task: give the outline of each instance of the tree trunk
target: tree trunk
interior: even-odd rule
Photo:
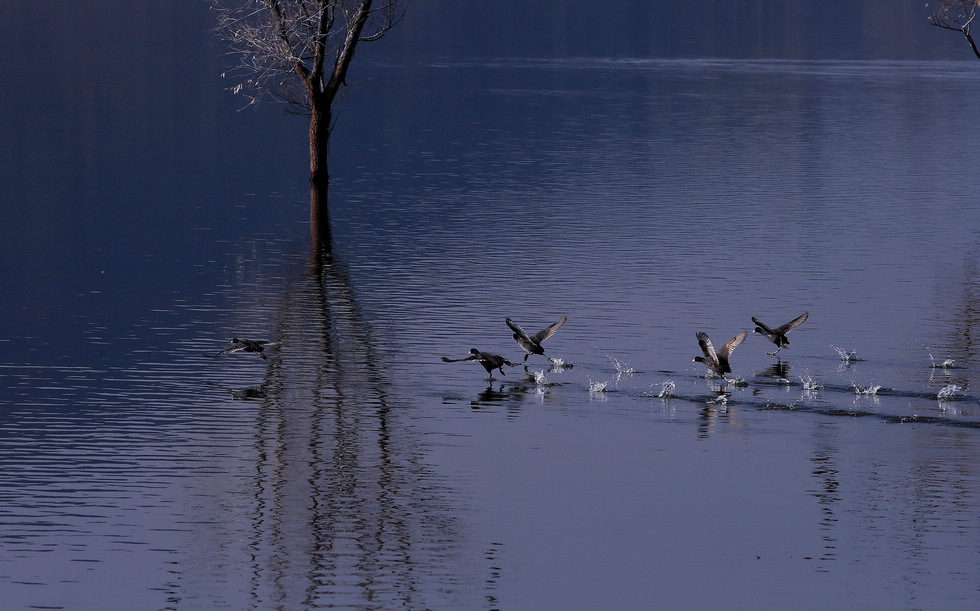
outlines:
[[[309,134],[310,142],[310,170],[311,196],[310,219],[311,235],[314,247],[328,254],[332,248],[328,206],[328,187],[329,183],[328,160],[328,149],[331,115],[330,101],[311,98],[312,115]]]

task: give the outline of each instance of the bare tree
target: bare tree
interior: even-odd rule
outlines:
[[[218,15],[218,32],[241,61],[235,73],[243,78],[231,90],[248,96],[251,104],[265,98],[286,103],[289,111],[310,115],[311,231],[315,242],[329,247],[330,240],[327,195],[329,176],[327,165],[329,136],[332,130],[332,106],[341,96],[357,43],[378,40],[398,22],[403,14],[401,6],[405,0],[382,0],[377,7],[372,0],[210,0]]]
[[[929,20],[931,24],[941,28],[961,32],[966,38],[976,56],[980,59],[980,51],[971,34],[971,26],[980,5],[980,0],[940,0],[934,4],[935,8]]]

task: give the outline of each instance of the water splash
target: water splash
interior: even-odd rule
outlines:
[[[808,376],[801,376],[800,379],[803,391],[806,392],[811,392],[822,389],[824,387],[817,383],[812,377]]]
[[[854,362],[859,362],[864,360],[857,356],[856,350],[852,349],[848,351],[837,346],[832,346],[838,354],[842,362],[846,364]]]
[[[553,357],[548,357],[551,363],[551,371],[555,372],[560,373],[564,371],[573,367],[572,363],[567,362],[559,357],[551,358]]]
[[[961,390],[961,387],[955,384],[949,384],[937,392],[937,397],[938,401],[942,402],[956,399]]]
[[[607,358],[609,358],[617,372],[617,376],[632,375],[636,373],[635,369],[629,366],[615,357],[611,355],[607,355]]]
[[[955,363],[954,359],[948,358],[938,363],[930,352],[929,356],[931,363],[931,368],[950,369],[955,367]]]
[[[657,397],[665,399],[674,396],[674,393],[676,386],[674,382],[670,380],[661,383],[661,389]]]
[[[728,394],[723,393],[706,403],[720,406],[727,407],[728,399]]]
[[[594,381],[589,377],[589,393],[604,393],[608,385],[608,381],[600,382]]]
[[[544,386],[548,384],[545,370],[533,370],[529,371],[529,375],[533,378],[534,383],[539,386]]]
[[[861,386],[852,381],[852,385],[855,392],[858,395],[875,396],[882,387],[881,385],[872,384],[867,386]]]

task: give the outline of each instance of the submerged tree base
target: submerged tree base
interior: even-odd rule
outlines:
[[[315,253],[329,256],[332,252],[332,236],[330,226],[328,207],[328,187],[325,183],[321,185],[311,181],[310,226],[312,247]]]

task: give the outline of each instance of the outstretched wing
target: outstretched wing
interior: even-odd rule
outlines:
[[[804,314],[789,322],[783,325],[776,329],[777,333],[784,335],[789,332],[794,330],[806,321],[808,317],[809,313],[805,312]]]
[[[735,348],[739,346],[745,339],[747,335],[747,331],[744,331],[724,344],[719,354],[724,358],[728,358]]]
[[[761,329],[765,332],[770,335],[777,335],[777,332],[772,329],[755,317],[752,317],[751,320]]]
[[[717,354],[709,337],[705,332],[698,332],[696,335],[701,349],[706,359],[714,364],[718,362]]]
[[[441,357],[443,361],[448,363],[461,362],[472,361],[478,359],[477,355],[471,355],[465,358],[457,359],[450,359],[445,356]]]
[[[531,339],[523,329],[516,323],[509,318],[506,318],[506,323],[514,332],[518,336],[527,342],[532,343]]]
[[[216,357],[241,351],[245,349],[245,345],[240,343],[234,345],[219,352],[211,354],[206,354],[206,356],[212,357]]]
[[[555,323],[542,330],[535,334],[532,338],[535,342],[540,343],[552,336],[567,320],[567,315],[562,315],[560,319]]]

